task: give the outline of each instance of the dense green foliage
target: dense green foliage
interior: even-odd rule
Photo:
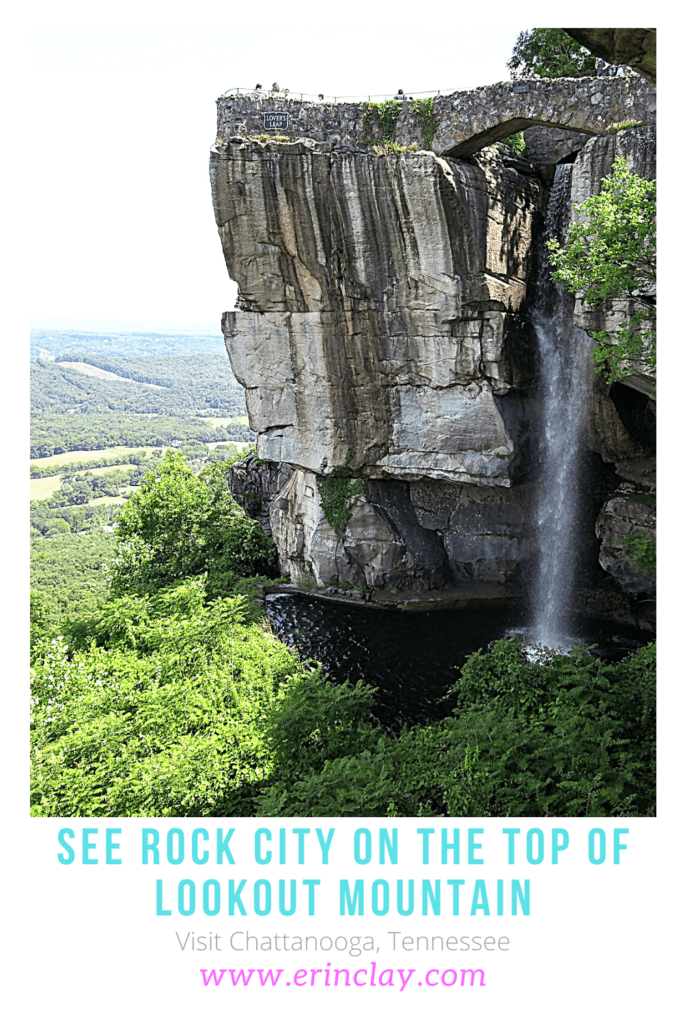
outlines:
[[[112,592],[118,596],[129,593],[148,594],[191,575],[206,574],[207,595],[214,597],[227,593],[235,577],[278,576],[276,546],[233,500],[228,487],[228,466],[224,464],[209,465],[196,474],[181,453],[169,451],[127,502],[118,520],[117,531],[120,546],[111,571]]]
[[[365,490],[366,484],[364,479],[353,479],[358,476],[349,464],[353,453],[349,451],[343,465],[333,468],[330,474],[326,476],[318,476],[317,480],[321,506],[325,518],[339,536],[343,534],[351,515],[352,510]]]
[[[373,815],[443,816],[648,815],[654,814],[654,645],[613,666],[579,653],[567,657],[540,650],[530,662],[521,640],[499,640],[490,651],[470,655],[450,696],[446,718],[388,733],[373,717],[373,691],[363,684],[335,686],[276,639],[253,601],[256,574],[277,572],[274,546],[228,495],[225,465],[208,466],[196,474],[180,452],[168,452],[126,504],[117,525],[116,554],[106,574],[102,567],[106,551],[95,543],[72,573],[90,581],[92,603],[70,603],[69,593],[59,596],[68,615],[59,622],[45,596],[72,544],[91,539],[71,537],[39,542],[34,580],[32,670],[32,814],[40,816]],[[102,584],[106,578],[112,585],[105,601]]]
[[[531,30],[521,32],[516,41],[511,58],[507,63],[513,79],[534,78],[587,77],[595,75],[595,57],[560,28],[536,28]]]
[[[31,611],[32,623],[42,626],[96,611],[109,597],[104,568],[115,554],[116,542],[114,535],[95,530],[80,538],[67,533],[46,539],[34,539],[31,543]]]
[[[654,813],[654,645],[650,645],[617,666],[607,666],[582,654],[564,656],[547,653],[539,662],[528,663],[519,639],[499,640],[491,652],[474,654],[469,658],[454,689],[455,711],[439,723],[413,727],[393,737],[367,722],[372,696],[361,687],[337,695],[333,706],[329,694],[305,678],[297,682],[273,716],[274,766],[282,765],[282,774],[258,801],[260,814],[285,815],[518,816],[649,815]],[[334,708],[335,733],[330,739],[325,731],[328,705]]]
[[[236,423],[214,426],[205,418],[196,416],[187,418],[163,416],[153,418],[134,414],[91,413],[70,415],[45,414],[32,417],[30,457],[35,459],[67,451],[93,450],[125,445],[134,447],[143,445],[172,446],[185,442],[252,441],[254,436],[249,427]]]
[[[630,172],[625,159],[617,158],[608,177],[603,179],[601,191],[576,207],[582,219],[571,225],[564,247],[556,239],[548,242],[551,262],[555,269],[552,277],[570,292],[578,294],[587,305],[597,310],[604,310],[611,300],[627,298],[630,312],[616,330],[616,343],[606,330],[591,333],[598,343],[592,353],[599,369],[610,383],[656,362],[655,326],[656,314],[654,295],[656,276],[656,184]]]
[[[256,791],[271,770],[272,752],[266,737],[267,722],[284,695],[288,680],[303,672],[296,656],[248,616],[244,596],[224,597],[205,607],[203,579],[198,577],[145,598],[128,596],[111,602],[104,613],[90,619],[77,634],[64,638],[46,638],[34,648],[32,814],[41,816],[124,815],[250,815]]]
[[[470,656],[455,691],[456,711],[442,721],[389,734],[371,720],[373,692],[363,685],[331,686],[318,671],[310,671],[262,625],[250,621],[245,598],[227,597],[205,605],[201,577],[140,597],[121,598],[62,639],[53,637],[35,644],[32,729],[34,740],[33,813],[41,815],[174,815],[573,816],[651,815],[654,811],[654,650],[650,646],[616,667],[582,657],[547,656],[544,662],[529,665],[517,640],[499,641],[492,652]]]

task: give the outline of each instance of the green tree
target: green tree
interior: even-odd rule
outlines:
[[[521,32],[516,41],[512,56],[506,64],[514,79],[532,78],[589,77],[595,75],[595,58],[590,52],[569,37],[563,29],[555,28],[537,28]]]
[[[654,368],[656,361],[656,309],[654,297],[656,277],[656,184],[630,172],[625,159],[617,158],[609,175],[603,179],[600,193],[574,207],[583,219],[571,225],[564,247],[555,239],[548,242],[551,263],[554,267],[553,279],[578,296],[591,308],[605,313],[613,299],[626,299],[626,318],[612,335],[606,330],[591,332],[598,343],[593,352],[598,371],[604,373],[609,383],[646,367]]]
[[[185,457],[177,451],[168,451],[156,469],[148,473],[137,492],[128,500],[118,520],[118,550],[111,569],[111,585],[113,594],[149,593],[189,576],[207,573],[207,594],[211,599],[228,591],[236,577],[276,576],[278,572],[277,555],[274,543],[233,499],[228,486],[228,466],[216,462],[195,475]]]

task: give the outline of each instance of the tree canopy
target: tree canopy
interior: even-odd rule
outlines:
[[[110,573],[112,590],[116,595],[149,593],[187,577],[207,573],[207,592],[210,597],[220,596],[237,576],[250,577],[265,575],[272,578],[278,575],[277,555],[274,543],[233,499],[228,486],[228,465],[221,463],[207,466],[196,476],[184,456],[177,451],[168,451],[155,470],[150,471],[138,490],[127,502],[118,520],[117,531],[120,545]]]
[[[625,299],[625,317],[613,334],[605,329],[590,333],[598,341],[592,355],[609,383],[646,367],[654,368],[656,361],[656,310],[654,297],[656,277],[656,184],[630,172],[625,159],[617,158],[609,175],[602,180],[601,192],[575,207],[582,220],[571,225],[564,247],[556,239],[548,242],[553,279],[578,296],[591,308],[605,312],[613,300]]]
[[[515,44],[512,55],[507,65],[514,79],[531,78],[589,77],[595,75],[595,59],[591,53],[569,36],[562,28],[535,28],[520,33]]]

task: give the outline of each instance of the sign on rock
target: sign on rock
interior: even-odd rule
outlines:
[[[287,113],[271,112],[263,112],[264,128],[267,130],[278,130],[287,129],[289,116]]]

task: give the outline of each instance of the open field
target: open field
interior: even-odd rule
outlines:
[[[61,475],[31,479],[30,484],[30,500],[44,500],[51,497],[58,489],[61,483]]]
[[[41,469],[51,466],[63,467],[72,462],[82,462],[88,459],[92,459],[92,468],[96,468],[99,460],[114,456],[130,454],[141,451],[149,452],[166,450],[166,446],[148,446],[140,445],[135,447],[123,446],[116,446],[108,448],[91,450],[78,450],[65,452],[60,454],[31,460],[31,466]]]
[[[218,441],[216,442],[207,442],[206,447],[210,449],[214,449],[220,446],[230,445],[234,445],[238,451],[243,451],[251,446],[252,442],[232,441]]]
[[[201,417],[214,427],[219,426],[233,425],[248,426],[249,424],[248,417],[245,415],[242,416],[226,417]]]
[[[121,382],[128,384],[137,384],[144,387],[153,388],[159,390],[169,390],[161,385],[138,381],[127,377],[123,377],[117,374],[85,362],[79,362],[61,361],[56,365],[65,367],[82,374],[86,376],[94,377],[105,380],[111,380]]]
[[[127,463],[113,466],[107,466],[96,468],[97,475],[104,475],[112,473],[119,470],[131,470],[137,468],[134,464]],[[90,472],[95,471],[88,468],[89,469],[77,471],[80,473]]]

